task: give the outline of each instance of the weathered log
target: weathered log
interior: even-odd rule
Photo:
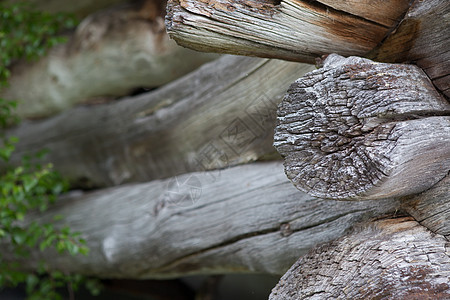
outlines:
[[[195,50],[275,58],[312,63],[317,56],[334,52],[344,55],[363,55],[376,47],[399,22],[409,5],[409,0],[376,2],[376,9],[370,9],[366,1],[354,1],[349,5],[344,1],[331,1],[271,0],[259,1],[247,0],[243,1],[231,0],[168,0],[166,24],[169,35],[181,45]]]
[[[445,236],[450,242],[450,174],[449,174],[431,189],[420,194],[402,199],[402,209],[412,216],[422,225],[428,228],[435,233]]]
[[[347,56],[351,55],[366,56],[383,62],[414,62],[424,70],[439,90],[450,98],[450,42],[449,19],[450,7],[447,0],[411,1],[374,1],[362,0],[356,1],[328,0],[312,1],[290,0],[256,2],[251,0],[246,1],[226,0],[169,0],[166,21],[168,32],[180,45],[201,51],[206,51],[286,59],[311,63],[315,57],[332,52]]]
[[[450,105],[435,89],[421,69],[413,65],[400,65],[376,63],[369,60],[355,57],[345,58],[338,55],[331,55],[325,60],[323,68],[310,72],[292,84],[279,108],[274,144],[281,155],[285,157],[285,169],[288,177],[297,188],[318,197],[341,199],[378,199],[416,194],[427,189],[446,176],[450,169]]]
[[[107,99],[111,100],[118,96],[122,96],[139,87],[153,88],[167,83],[191,71],[206,62],[215,59],[218,55],[201,53],[180,47],[170,40],[166,33],[163,20],[165,11],[163,2],[155,0],[146,0],[120,6],[95,13],[83,20],[67,43],[54,47],[46,57],[34,63],[24,61],[12,67],[12,76],[9,81],[9,87],[1,92],[4,98],[18,100],[17,112],[20,117],[27,118],[45,117],[66,109],[77,103]]]
[[[380,2],[369,0],[356,0],[351,1],[339,0],[319,0],[317,1],[338,11],[342,11],[352,15],[361,17],[367,20],[389,27],[396,26],[406,10],[410,5],[410,1],[394,0],[387,0]]]
[[[344,237],[316,248],[295,263],[291,268],[281,279],[270,295],[269,300],[327,299],[450,299],[450,261],[448,243],[442,236],[434,234],[410,218],[398,218],[380,220],[367,225]]]
[[[165,178],[181,173],[219,168],[255,160],[267,154],[276,152],[272,145],[276,114],[276,107],[290,83],[315,67],[309,65],[272,60],[229,56],[209,64],[194,72],[155,91],[104,105],[79,107],[43,121],[26,122],[8,133],[19,138],[12,162],[20,163],[23,154],[45,148],[49,150],[46,159],[77,187],[101,187],[136,181],[147,181],[157,178]]]
[[[34,215],[33,220],[41,221],[52,220],[53,216],[59,214],[64,216],[62,224],[67,224],[72,229],[83,233],[90,248],[89,256],[56,255],[50,252],[43,255],[50,267],[107,278],[168,278],[192,274],[253,272],[258,273],[283,274],[298,258],[319,243],[333,240],[344,235],[354,224],[380,215],[394,214],[401,203],[388,200],[352,202],[316,199],[296,190],[285,177],[281,162],[261,162],[222,170],[185,174],[171,179],[122,186],[61,200],[43,215]],[[34,252],[30,259],[22,265],[31,268],[36,267],[40,252]],[[7,256],[4,249],[2,255]]]
[[[427,1],[413,1],[412,4],[398,28],[375,50],[368,56],[376,60],[388,62],[413,62],[423,69],[432,80],[435,86],[450,99],[450,30],[447,29],[450,27],[450,6],[447,0],[429,0]]]
[[[52,13],[58,13],[62,12],[69,13],[73,14],[78,17],[83,18],[99,10],[124,2],[124,0],[95,0],[97,1],[87,0],[68,1],[60,0],[27,0],[26,2],[31,4],[35,8],[41,11],[44,11]],[[7,0],[10,2],[23,2],[23,0]]]

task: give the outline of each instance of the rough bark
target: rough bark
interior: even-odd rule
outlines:
[[[338,240],[323,245],[314,249],[294,264],[291,268],[281,279],[270,295],[269,300],[321,299],[450,299],[450,260],[449,243],[441,236],[432,233],[411,218],[398,218],[375,221]]]
[[[191,71],[206,62],[215,59],[217,55],[197,52],[177,46],[175,42],[171,41],[166,33],[163,20],[165,11],[163,2],[148,0],[135,2],[98,12],[84,19],[67,42],[52,49],[47,56],[35,63],[24,61],[14,66],[8,88],[1,93],[4,98],[18,100],[17,114],[23,118],[42,118],[64,110],[78,103],[110,100],[128,93],[135,88],[154,88],[167,83]]]
[[[368,9],[364,2],[354,2],[350,5],[344,3],[349,1],[330,1],[268,0],[264,1],[208,0],[169,0],[167,8],[166,24],[169,35],[181,45],[195,50],[285,59],[312,63],[317,56],[334,52],[344,55],[363,55],[377,46],[389,33],[400,20],[400,16],[405,12],[409,5],[409,1],[385,1],[377,2],[376,9]]]
[[[79,107],[43,121],[27,122],[8,133],[19,138],[12,162],[19,163],[23,154],[37,151],[43,148],[50,150],[46,159],[76,186],[89,187],[101,187],[136,181],[146,181],[157,178],[165,178],[181,173],[219,168],[255,160],[265,155],[276,152],[272,145],[277,103],[281,100],[286,89],[292,81],[315,67],[308,65],[272,60],[229,56],[209,64],[194,72],[155,91],[105,105]]]
[[[319,243],[333,240],[345,234],[354,224],[376,216],[395,213],[401,203],[389,200],[352,202],[316,199],[296,190],[284,176],[282,162],[264,162],[208,172],[190,173],[166,180],[159,180],[148,183],[122,186],[61,200],[44,215],[37,215],[32,219],[40,221],[51,220],[57,213],[64,216],[63,224],[69,225],[71,229],[82,232],[91,251],[88,256],[61,256],[48,252],[45,256],[50,267],[108,278],[154,278],[175,277],[192,274],[253,272],[260,273],[283,274],[298,258]],[[29,268],[35,267],[40,253],[35,251],[30,260],[23,264]]]
[[[285,169],[288,177],[297,188],[318,197],[341,199],[378,199],[416,194],[429,188],[447,175],[450,169],[450,105],[435,89],[421,69],[412,65],[400,65],[376,63],[366,59],[351,57],[346,59],[338,55],[331,55],[325,60],[323,68],[310,72],[292,84],[279,108],[274,144],[281,155],[285,157]]]
[[[413,62],[423,69],[433,82],[435,86],[450,99],[450,30],[448,30],[450,23],[450,7],[447,0],[437,0],[419,1],[415,0],[413,3],[398,28],[386,39],[382,45],[368,56],[380,61],[393,62]]]

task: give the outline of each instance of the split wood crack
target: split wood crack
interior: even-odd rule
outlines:
[[[166,264],[157,268],[155,271],[163,273],[165,269],[170,269],[176,266],[193,257],[201,255],[216,249],[223,248],[236,243],[242,241],[246,239],[250,239],[255,237],[278,232],[284,236],[282,226],[290,223],[295,220],[291,220],[289,221],[285,221],[277,227],[269,228],[252,232],[250,232],[240,235],[234,237],[230,239],[214,245],[208,247],[195,252],[190,253],[177,258]],[[290,228],[287,236],[306,230],[317,227],[324,224],[331,223],[343,217],[365,211],[360,209],[356,209],[340,214],[336,215],[326,219],[321,220],[320,222],[308,224],[307,226],[292,229]],[[360,220],[364,219],[363,215],[358,217]],[[141,272],[145,273],[146,269]]]
[[[336,55],[329,55],[322,68],[309,73],[292,84],[278,110],[277,126],[275,132],[274,145],[285,160],[285,170],[288,177],[299,189],[318,197],[337,199],[376,199],[398,197],[423,192],[445,177],[450,167],[450,151],[448,145],[450,138],[450,104],[435,91],[428,78],[419,68],[409,65],[397,65],[378,63],[365,59],[353,57],[346,58]]]

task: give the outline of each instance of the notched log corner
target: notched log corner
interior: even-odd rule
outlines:
[[[305,256],[298,260],[281,279],[270,295],[269,300],[318,299],[407,299],[413,296],[417,299],[450,299],[449,277],[450,273],[450,262],[448,242],[441,236],[432,233],[409,217],[379,220],[359,229],[345,237],[318,247],[312,250]]]
[[[433,232],[445,236],[450,242],[450,171],[449,174],[430,189],[420,194],[411,197],[407,197],[401,200],[402,206],[400,209],[405,211],[421,224],[429,229]]]
[[[326,58],[323,68],[310,72],[292,84],[279,107],[274,142],[275,147],[285,159],[285,173],[297,188],[318,197],[338,199],[378,199],[410,195],[424,191],[446,176],[450,168],[450,105],[434,88],[430,81],[420,68],[412,65],[384,64],[356,57],[345,58],[334,54]]]
[[[427,1],[411,1],[411,6],[403,18],[399,26],[373,51],[367,56],[378,61],[389,62],[402,62],[413,61],[418,67],[422,68],[438,89],[450,100],[450,30],[448,30],[449,24],[450,6],[448,0],[429,0]]]

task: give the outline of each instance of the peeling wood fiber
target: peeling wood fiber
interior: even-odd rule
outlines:
[[[339,53],[343,55],[363,55],[377,46],[389,32],[390,28],[371,20],[313,1],[286,0],[280,1],[264,1],[190,0],[173,0],[168,2],[166,20],[167,30],[170,36],[183,46],[202,51],[266,57],[313,63],[315,57],[333,52]],[[384,0],[377,8],[382,11],[391,10],[392,1],[386,4]],[[404,2],[400,1],[396,7],[397,13],[402,13],[405,8]]]

